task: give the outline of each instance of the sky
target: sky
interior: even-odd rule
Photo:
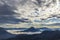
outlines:
[[[16,9],[17,10],[13,10],[13,11],[21,16],[17,17],[15,17],[19,19],[22,18],[26,18],[30,20],[34,23],[34,19],[35,20],[39,21],[36,23],[40,22],[38,23],[42,23],[46,24],[44,23],[49,24],[56,23],[60,23],[60,8],[59,1],[55,0],[56,1],[52,0],[0,0],[0,4],[1,6],[5,4],[5,3],[11,7],[12,8]]]

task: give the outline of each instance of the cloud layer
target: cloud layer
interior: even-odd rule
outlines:
[[[48,23],[60,22],[60,9],[59,5],[56,4],[60,1],[57,2],[56,0],[0,0],[0,5],[2,5],[6,4],[15,9],[17,10],[12,10],[15,12],[21,15],[19,16],[21,17],[16,17],[20,19],[21,18],[26,18],[32,21],[32,22],[37,19],[41,22],[39,23],[43,22]],[[54,20],[54,18],[55,18],[55,19]]]

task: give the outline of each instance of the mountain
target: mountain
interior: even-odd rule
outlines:
[[[38,32],[39,30],[39,29],[32,27],[29,28],[21,32]]]
[[[5,39],[10,38],[16,36],[12,34],[11,34],[6,31],[5,30],[5,29],[0,27],[0,40],[3,39]]]
[[[60,31],[44,31],[40,34],[36,34],[30,35],[22,34],[18,35],[14,38],[5,39],[8,40],[60,40]]]

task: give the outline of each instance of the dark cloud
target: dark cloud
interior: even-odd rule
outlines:
[[[2,24],[7,23],[15,24],[21,22],[28,22],[28,19],[19,19],[14,16],[14,15],[18,16],[19,15],[12,10],[16,10],[13,8],[12,8],[9,6],[5,4],[2,6],[0,6],[0,23],[4,23]]]
[[[48,18],[57,17],[55,18],[60,18],[60,14],[51,14]]]
[[[52,24],[41,24],[44,26],[60,26],[60,23],[54,23]]]
[[[33,2],[34,4],[41,7],[42,5],[42,1],[40,0],[36,0],[36,2]]]
[[[57,2],[54,0],[47,0],[49,1],[43,0],[36,0],[36,2],[34,2],[35,4],[41,7],[42,6],[44,6],[49,7],[51,3],[55,4]]]
[[[19,3],[22,5],[25,5],[26,4],[28,0],[23,0]]]
[[[49,17],[45,18],[41,18],[41,20],[46,20],[50,18],[53,18],[54,17],[58,19],[56,20],[60,19],[60,14],[51,14]]]
[[[28,0],[0,0],[4,5],[5,3],[10,6],[15,7],[22,5],[20,6],[22,6],[26,4],[28,2],[26,1],[30,1]]]
[[[6,5],[0,6],[0,23],[19,23],[20,21],[20,19],[18,19],[13,15],[17,15],[18,14],[13,11],[15,9],[13,9],[9,6],[5,4]]]
[[[41,4],[42,1],[40,0],[36,0],[38,4]]]
[[[56,0],[52,0],[54,4],[55,2],[56,4]]]

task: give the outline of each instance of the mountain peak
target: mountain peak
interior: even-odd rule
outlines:
[[[39,31],[39,30],[33,27],[31,27],[27,29],[22,32],[35,32]]]

